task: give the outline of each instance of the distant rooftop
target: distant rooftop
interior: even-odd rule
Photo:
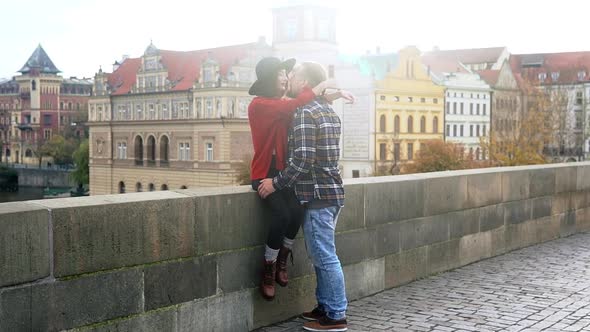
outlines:
[[[23,74],[28,74],[32,70],[37,70],[42,73],[55,74],[60,72],[49,57],[40,44],[39,44],[33,53],[22,68],[18,71]]]

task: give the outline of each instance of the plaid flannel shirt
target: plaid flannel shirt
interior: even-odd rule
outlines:
[[[308,203],[316,200],[329,205],[344,206],[344,189],[338,163],[340,152],[339,144],[341,132],[341,123],[339,117],[329,105],[317,99],[310,103],[297,109],[292,125],[289,131],[289,157],[287,167],[278,174],[273,180],[274,188],[279,190],[285,187],[293,187],[297,196],[301,203]]]

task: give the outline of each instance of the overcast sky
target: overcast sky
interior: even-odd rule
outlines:
[[[101,67],[110,72],[112,63],[124,54],[139,57],[152,40],[158,48],[173,50],[193,50],[256,41],[259,36],[266,36],[268,42],[272,42],[272,23],[271,8],[300,0],[218,0],[214,1],[200,0],[20,0],[16,1],[2,1],[2,31],[0,35],[0,77],[10,78],[21,68],[38,44],[42,45],[64,76],[90,77]],[[405,45],[417,45],[423,52],[435,46],[445,49],[506,46],[513,53],[559,52],[580,50],[590,51],[586,37],[590,0],[539,0],[535,1],[503,0],[316,0],[310,2],[338,8],[337,36],[341,50],[345,53],[362,53],[380,46],[382,51],[396,51]]]

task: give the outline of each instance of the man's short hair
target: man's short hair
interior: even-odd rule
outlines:
[[[321,64],[313,62],[302,62],[301,65],[300,73],[303,79],[305,79],[310,87],[314,87],[327,79],[327,75],[325,69]]]

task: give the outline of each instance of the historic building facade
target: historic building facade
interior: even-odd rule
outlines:
[[[41,146],[54,135],[58,134],[66,136],[71,135],[80,137],[84,136],[87,105],[92,89],[92,83],[91,79],[65,78],[59,75],[59,71],[40,44],[19,71],[20,75],[0,82],[0,136],[2,147],[2,161],[17,163],[38,164],[39,160],[37,155]]]
[[[399,60],[396,67],[392,68],[383,79],[376,82],[375,98],[376,102],[376,118],[377,128],[375,136],[376,169],[387,171],[400,163],[412,161],[419,150],[422,143],[429,140],[443,140],[444,104],[444,87],[438,85],[433,82],[421,60],[420,52],[416,47],[410,46],[399,51]]]
[[[261,39],[255,43],[186,52],[160,50],[151,43],[141,57],[126,59],[120,63],[116,62],[112,73],[99,72],[95,78],[95,92],[89,102],[90,152],[90,186],[92,195],[115,193],[229,185],[237,184],[238,167],[251,155],[252,145],[246,110],[251,99],[247,92],[255,77],[254,68],[259,59],[272,53],[270,47]]]
[[[464,148],[465,153],[473,159],[479,160],[488,158],[485,153],[485,149],[481,145],[481,139],[488,139],[491,126],[491,88],[480,76],[455,59],[439,56],[435,57],[423,55],[422,60],[435,83],[445,87],[445,113],[444,118],[445,140],[459,144]]]

